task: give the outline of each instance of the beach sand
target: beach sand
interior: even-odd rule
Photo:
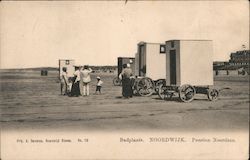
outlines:
[[[109,131],[145,131],[143,130],[157,131],[161,130],[166,131],[228,131],[248,131],[249,105],[249,93],[248,76],[215,76],[214,87],[219,89],[228,87],[231,89],[221,90],[219,99],[214,102],[209,101],[206,95],[196,95],[195,100],[190,103],[185,103],[179,102],[176,97],[169,101],[165,101],[158,98],[158,95],[153,95],[149,97],[145,97],[135,96],[129,99],[123,99],[121,96],[121,86],[113,86],[112,80],[117,75],[109,73],[92,74],[91,91],[91,95],[87,97],[69,97],[60,95],[60,85],[58,82],[58,72],[50,70],[48,76],[41,76],[39,71],[6,71],[1,71],[0,83],[1,89],[1,129],[6,131],[13,130],[17,131],[26,130],[52,130],[59,131],[64,130]],[[104,82],[101,95],[94,95],[95,90],[96,76],[100,76]]]

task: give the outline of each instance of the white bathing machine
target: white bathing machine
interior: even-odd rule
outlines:
[[[144,96],[148,96],[158,90],[158,86],[161,84],[165,84],[166,71],[166,58],[165,54],[166,50],[166,45],[163,43],[155,43],[141,42],[137,44],[137,52],[135,56],[135,74],[137,78],[136,79],[135,89],[140,95]]]
[[[166,75],[166,85],[161,87],[158,92],[160,97],[164,99],[172,97],[175,93],[179,93],[179,98],[184,102],[189,102],[194,99],[194,95],[198,93],[203,94],[207,94],[209,100],[216,100],[218,96],[218,90],[212,89],[213,83],[213,45],[211,40],[171,40],[166,42],[166,53],[165,57],[166,63],[165,69]]]
[[[59,76],[61,76],[63,71],[63,68],[66,68],[68,76],[68,77],[72,77],[75,75],[73,75],[75,71],[75,66],[74,68],[75,62],[75,60],[69,59],[59,59]]]
[[[164,43],[154,43],[140,42],[139,44],[138,42],[138,47],[136,57],[136,66],[137,64],[136,68],[138,68],[136,75],[144,77],[148,77],[154,80],[165,79],[166,75],[166,71],[165,73],[166,67],[166,58],[165,54],[166,50],[165,46],[166,47]]]
[[[75,60],[69,59],[59,59],[59,76],[61,81],[63,70],[63,68],[66,68],[67,71],[67,75],[69,79],[68,79],[70,83],[68,86],[68,91],[72,90],[71,89],[72,84],[72,80],[74,76],[73,73],[74,75],[75,69]],[[61,95],[62,93],[62,83],[60,87],[61,89]]]

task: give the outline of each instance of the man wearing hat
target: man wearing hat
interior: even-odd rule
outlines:
[[[92,73],[92,69],[91,68],[90,69],[88,65],[84,65],[83,69],[80,73],[81,85],[83,86],[83,90],[81,91],[83,96],[88,96],[89,94],[89,84],[91,81],[90,73]]]

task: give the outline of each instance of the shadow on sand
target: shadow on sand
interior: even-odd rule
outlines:
[[[156,100],[166,101],[177,102],[182,102],[179,97],[165,98],[164,100],[159,97],[155,98],[152,99]],[[198,98],[194,98],[193,102],[194,101],[205,101],[210,102],[208,99],[204,98],[205,99]]]

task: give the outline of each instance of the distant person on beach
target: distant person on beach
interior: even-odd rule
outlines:
[[[97,94],[98,91],[100,95],[101,94],[101,90],[103,82],[99,76],[97,78],[96,90],[95,94]]]
[[[123,67],[123,69],[119,76],[119,77],[122,81],[122,94],[124,98],[132,98],[133,94],[132,85],[131,77],[133,76],[132,71],[131,67],[130,69],[130,64],[124,64]]]
[[[79,66],[75,66],[74,78],[73,78],[72,82],[72,86],[70,96],[77,97],[80,95],[80,90],[79,86],[80,80],[80,75]]]
[[[68,93],[68,87],[69,83],[67,73],[67,68],[65,67],[63,67],[62,70],[63,71],[60,77],[61,85],[61,95],[67,95]]]
[[[88,67],[90,66],[86,65],[82,68],[84,69],[80,72],[81,85],[83,85],[83,89],[82,93],[83,91],[82,95],[84,96],[88,96],[89,94],[89,84],[91,81],[90,73],[92,72],[92,69]]]
[[[79,82],[80,95],[84,96],[83,95],[83,85],[82,76],[83,66],[81,66],[80,69],[80,84]]]

